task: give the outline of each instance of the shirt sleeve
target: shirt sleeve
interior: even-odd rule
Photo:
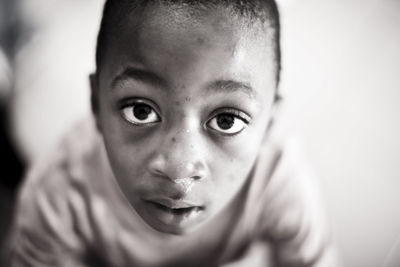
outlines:
[[[73,215],[67,200],[67,195],[69,190],[67,180],[62,169],[56,168],[41,177],[36,172],[32,172],[23,185],[19,193],[15,216],[11,234],[8,242],[6,258],[7,266],[16,267],[30,266],[31,267],[41,267],[50,266],[54,267],[85,266],[83,259],[84,253],[82,242],[74,230],[73,223]]]
[[[313,173],[307,166],[295,143],[292,142],[287,144],[277,156],[274,162],[273,170],[263,195],[263,211],[262,222],[263,236],[267,238],[269,242],[273,244],[273,256],[274,266],[285,267],[334,267],[341,266],[332,243],[322,203],[322,198],[318,189]]]

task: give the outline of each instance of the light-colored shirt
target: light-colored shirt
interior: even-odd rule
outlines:
[[[83,122],[74,128],[51,155],[33,166],[19,192],[15,218],[9,244],[8,264],[13,267],[28,266],[76,267],[81,266],[136,266],[141,267],[188,266],[237,266],[241,263],[245,266],[257,266],[256,253],[259,257],[258,266],[305,266],[334,267],[339,266],[329,237],[318,191],[314,183],[310,170],[290,143],[275,142],[272,137],[264,144],[247,182],[241,199],[228,223],[221,228],[210,223],[195,234],[186,236],[171,236],[157,232],[145,223],[124,197],[116,182],[109,164],[101,136],[90,119]]]

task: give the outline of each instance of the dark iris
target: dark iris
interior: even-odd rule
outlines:
[[[235,120],[235,116],[234,116],[230,114],[221,114],[217,116],[217,123],[218,125],[221,129],[226,130],[230,129],[233,125]]]
[[[135,117],[140,120],[146,120],[151,112],[152,112],[152,108],[149,106],[145,104],[136,104],[134,107],[133,112]]]

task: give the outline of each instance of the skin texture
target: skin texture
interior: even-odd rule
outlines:
[[[241,19],[234,18],[224,7],[207,11],[196,17],[190,15],[187,11],[169,6],[153,6],[140,15],[122,18],[120,25],[114,32],[114,37],[108,45],[102,67],[91,77],[94,108],[98,127],[102,133],[114,175],[126,199],[149,226],[161,233],[177,235],[183,235],[200,228],[224,214],[227,222],[233,209],[240,201],[240,193],[253,167],[266,133],[271,114],[276,84],[273,56],[267,31],[255,26],[246,27]],[[217,120],[233,120],[232,127],[223,130]],[[149,113],[145,121],[140,121],[135,115],[135,109]],[[172,208],[189,208],[191,210],[183,215],[172,212]]]

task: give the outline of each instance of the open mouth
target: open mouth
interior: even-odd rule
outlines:
[[[200,211],[204,208],[196,206],[190,207],[174,208],[170,208],[162,204],[156,202],[150,201],[150,202],[158,208],[166,212],[170,213],[174,215],[178,215],[179,216],[187,214],[194,212]]]
[[[148,224],[157,230],[163,232],[175,234],[180,234],[200,222],[205,217],[205,207],[194,202],[181,200],[179,201],[172,200],[168,198],[156,198],[144,200],[145,206],[144,204],[145,211],[143,214],[145,219]]]

